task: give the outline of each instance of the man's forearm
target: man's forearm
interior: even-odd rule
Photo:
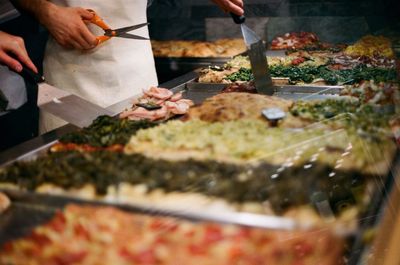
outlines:
[[[32,14],[33,15],[42,23],[45,18],[49,15],[49,8],[51,8],[53,4],[49,2],[46,0],[12,0],[16,7],[20,8],[20,9]]]

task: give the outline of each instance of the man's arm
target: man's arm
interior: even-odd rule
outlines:
[[[13,0],[18,7],[34,15],[39,21],[39,22],[45,26],[56,41],[64,47],[69,48],[81,49],[81,50],[94,48],[97,43],[96,38],[88,29],[83,20],[90,20],[94,14],[83,8],[77,7],[65,7],[59,6],[45,0]]]
[[[242,0],[212,0],[213,2],[219,6],[222,10],[226,12],[230,12],[240,16],[244,14],[244,8],[243,10],[244,5]]]

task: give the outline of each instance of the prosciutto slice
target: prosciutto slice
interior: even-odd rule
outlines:
[[[190,107],[194,105],[193,101],[186,99],[182,99],[183,96],[181,92],[174,94],[170,90],[163,88],[152,87],[145,91],[143,96],[135,100],[131,109],[126,110],[120,114],[120,119],[127,118],[133,120],[140,120],[144,119],[152,121],[159,120],[165,120],[175,115],[179,115],[187,113]],[[156,104],[162,108],[150,110],[145,108],[141,106],[137,106],[138,103],[149,103]]]

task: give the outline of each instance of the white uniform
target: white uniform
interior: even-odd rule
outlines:
[[[109,40],[90,51],[69,50],[62,47],[52,38],[48,41],[44,63],[44,75],[48,83],[75,94],[103,107],[106,107],[140,93],[149,87],[157,85],[157,79],[150,40],[135,40],[115,37]],[[111,1],[101,0],[52,0],[55,4],[66,6],[76,6],[95,10],[111,28],[118,28],[147,22],[146,12],[147,0],[115,0]],[[45,132],[65,124],[64,122],[47,113],[41,112],[40,131]],[[137,35],[148,37],[148,29],[145,27],[131,32]],[[105,32],[93,26],[89,27],[97,36]]]

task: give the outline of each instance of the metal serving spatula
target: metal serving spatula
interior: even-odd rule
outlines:
[[[240,24],[243,37],[246,45],[248,49],[248,53],[250,60],[256,88],[259,93],[269,95],[274,95],[274,90],[271,77],[269,72],[268,65],[266,57],[266,52],[265,47],[263,42],[257,35],[257,34],[245,25],[245,16],[239,16],[231,13],[232,18],[236,24]]]
[[[57,88],[46,83],[43,77],[24,67],[22,72],[20,74],[24,77],[38,84],[38,105],[40,109],[50,113],[68,122],[81,128],[85,127],[91,124],[94,119],[101,115],[114,115],[114,113],[108,110],[90,102],[78,96]]]

